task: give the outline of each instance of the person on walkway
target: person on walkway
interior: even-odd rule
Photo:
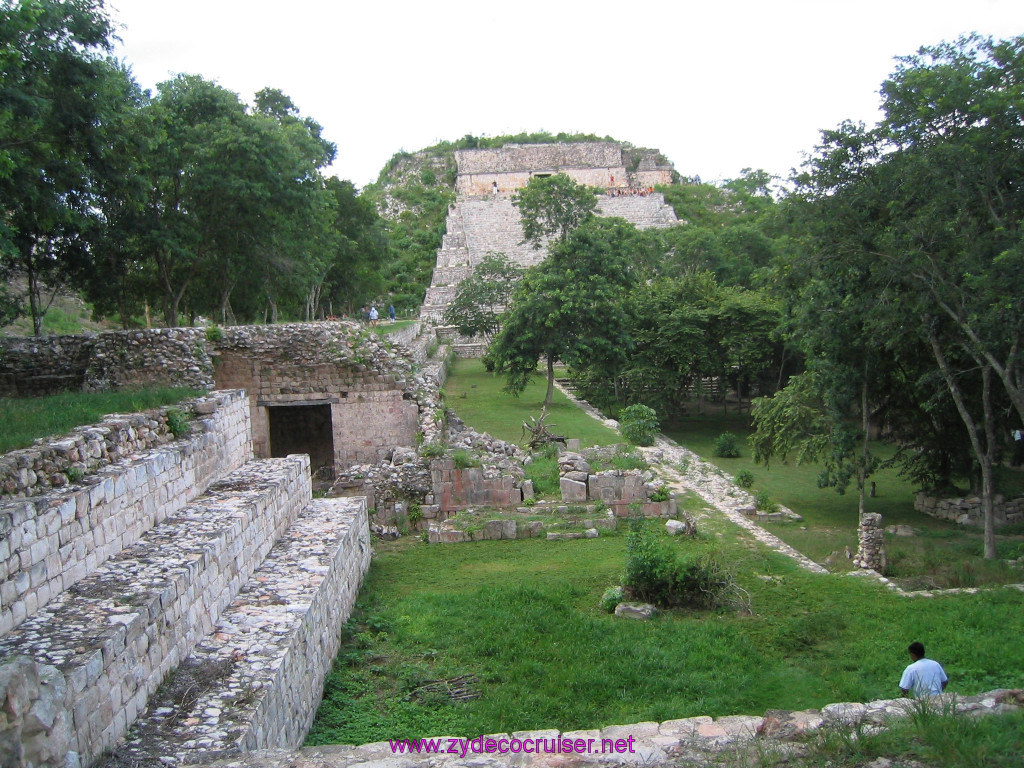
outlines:
[[[372,305],[369,312],[369,319],[372,326],[376,327],[378,323],[378,319],[379,315],[376,307]]]
[[[389,318],[392,324],[396,319],[396,312],[395,308],[393,304],[389,304],[388,313]]]
[[[923,644],[915,641],[907,649],[913,662],[905,668],[899,686],[904,697],[909,697],[912,692],[915,698],[938,695],[943,692],[948,683],[948,678],[941,665],[936,661],[926,658]]]

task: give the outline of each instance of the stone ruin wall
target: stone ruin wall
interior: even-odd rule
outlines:
[[[411,369],[395,370],[393,365],[374,364],[386,349],[373,338],[364,337],[362,348],[349,350],[346,344],[347,337],[329,324],[322,324],[312,332],[304,325],[228,328],[216,346],[215,382],[219,388],[239,388],[248,391],[252,411],[254,452],[258,456],[274,455],[270,434],[271,409],[284,406],[329,405],[335,468],[357,463],[378,461],[395,446],[414,447],[419,427],[420,411]],[[340,357],[346,357],[347,364],[339,365]]]
[[[455,151],[458,174],[456,189],[458,194],[467,196],[492,194],[493,182],[497,183],[500,192],[506,193],[526,186],[533,176],[539,174],[565,173],[579,183],[601,188],[618,187],[647,187],[672,183],[672,167],[657,165],[655,151],[643,155],[635,169],[627,169],[621,145],[609,142],[588,142],[584,143],[521,145],[510,144],[500,148],[461,150]]]
[[[937,498],[924,493],[918,493],[915,498],[914,509],[930,516],[964,525],[984,527],[984,520],[981,500],[978,496],[963,498]],[[1006,500],[1002,495],[996,495],[993,506],[995,526],[999,527],[1009,524],[1024,522],[1024,496]]]
[[[193,415],[193,435],[177,442],[161,424],[161,411],[114,418],[96,425],[79,428],[65,438],[0,456],[0,483],[5,491],[0,497],[0,637],[69,588],[113,554],[135,543],[142,534],[201,493],[216,479],[252,458],[245,394],[237,391],[219,393],[180,404],[182,411]],[[143,428],[151,430],[149,440],[136,437]],[[28,474],[34,475],[34,483],[25,483]],[[79,473],[66,474],[74,467]]]
[[[408,357],[393,350],[394,345],[349,323],[325,322],[220,329],[209,338],[202,328],[151,329],[36,339],[0,339],[0,396],[35,396],[70,389],[96,391],[157,385],[206,389],[245,389],[249,394],[254,452],[257,457],[276,455],[270,443],[269,410],[277,406],[329,405],[335,466],[378,460],[393,446],[414,446],[418,431],[431,440],[441,431],[440,421],[436,417],[436,388],[414,373]]]

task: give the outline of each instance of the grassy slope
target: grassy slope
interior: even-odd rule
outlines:
[[[624,562],[624,536],[569,542],[487,542],[442,546],[411,539],[380,545],[360,600],[361,625],[355,626],[326,685],[324,702],[310,736],[310,743],[351,743],[442,734],[472,735],[532,728],[580,728],[708,714],[760,713],[769,708],[799,708],[893,696],[909,639],[921,638],[952,675],[951,690],[970,693],[999,686],[1020,685],[1024,648],[1018,641],[1020,594],[1009,590],[929,600],[902,599],[867,581],[802,573],[785,559],[753,546],[727,525],[721,539],[753,599],[754,615],[676,613],[649,623],[624,621],[599,612],[598,601],[606,586],[617,582]],[[413,693],[424,682],[475,674],[482,696],[467,703]],[[684,551],[688,542],[675,538],[670,545]]]
[[[733,475],[746,468],[755,476],[752,492],[762,491],[804,516],[804,523],[767,524],[768,528],[809,557],[821,562],[830,552],[848,546],[855,552],[858,499],[855,486],[842,495],[833,489],[817,487],[818,466],[775,462],[769,467],[754,464],[746,438],[752,431],[746,414],[722,414],[715,412],[702,416],[694,416],[666,430],[671,437]],[[891,468],[877,472],[872,478],[876,483],[877,497],[867,499],[868,511],[881,512],[885,526],[905,524],[918,530],[915,537],[886,536],[891,567],[888,575],[907,577],[907,587],[948,586],[969,586],[989,582],[1013,582],[1023,580],[1021,572],[1000,563],[985,562],[980,559],[983,549],[981,532],[929,517],[913,509],[915,486]],[[716,436],[727,429],[741,437],[742,457],[734,459],[712,458]],[[997,546],[1000,557],[1018,557],[1024,553],[1024,541],[1012,528],[1008,535],[1000,535]],[[1011,490],[1020,482],[1019,474],[1007,472],[1005,487]],[[892,455],[892,447],[878,444],[874,449],[883,457]]]
[[[539,416],[546,391],[546,378],[537,376],[517,399],[502,391],[505,380],[486,371],[480,360],[456,360],[450,372],[445,391],[447,405],[472,427],[504,440],[517,443],[524,443],[521,426],[524,421]],[[556,390],[546,422],[557,433],[572,438],[580,438],[582,446],[615,444],[622,441],[616,432],[602,425],[582,412]]]

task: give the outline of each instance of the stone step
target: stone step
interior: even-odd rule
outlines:
[[[370,564],[370,542],[365,497],[314,499],[291,525],[216,624],[212,632],[199,642],[194,652],[167,681],[123,743],[117,747],[111,765],[162,766],[172,757],[176,763],[224,757],[246,750],[295,747],[302,743],[322,695],[323,680],[337,652],[341,626],[351,613],[362,577]],[[182,697],[190,687],[198,687],[197,693]]]
[[[195,403],[201,411],[192,422],[192,434],[179,440],[139,450],[142,437],[134,445],[137,452],[125,455],[123,442],[108,459],[117,461],[92,470],[80,480],[25,499],[0,498],[0,638],[9,632],[106,561],[137,541],[144,533],[200,495],[213,480],[243,465],[252,455],[248,421],[248,398],[242,390],[215,392]],[[81,427],[66,442],[79,444],[79,459],[97,462],[118,418],[110,416],[105,427]],[[124,430],[137,435],[135,426]]]
[[[66,739],[63,752],[74,753],[87,765],[122,737],[166,674],[190,653],[199,639],[210,632],[223,611],[266,556],[274,542],[311,500],[309,461],[305,454],[250,463],[214,483],[202,496],[143,535],[136,544],[124,549],[0,641],[0,658],[25,657],[64,694],[51,702],[55,717],[68,725],[50,740]]]

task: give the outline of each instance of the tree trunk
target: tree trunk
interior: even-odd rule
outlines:
[[[548,383],[544,406],[547,407],[551,405],[553,397],[554,385],[553,355],[551,354],[546,355],[547,365],[547,373]]]
[[[861,405],[862,409],[862,424],[863,436],[861,460],[858,465],[859,515],[858,519],[866,513],[867,467],[869,455],[869,440],[870,418],[868,403],[867,364],[865,364],[865,379],[862,385]]]
[[[995,451],[995,424],[991,401],[991,379],[992,367],[988,365],[982,366],[984,422],[981,429],[967,407],[962,391],[940,345],[937,334],[929,318],[925,318],[928,325],[928,336],[935,358],[962,420],[967,428],[971,443],[981,475],[981,496],[984,526],[984,559],[996,559],[994,524],[994,484],[993,467]],[[981,439],[984,434],[984,445]]]

